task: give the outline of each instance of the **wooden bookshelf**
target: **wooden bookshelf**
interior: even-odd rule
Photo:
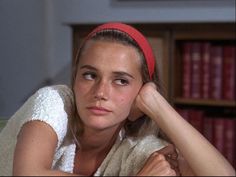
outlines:
[[[198,105],[203,106],[207,106],[222,107],[235,108],[236,106],[236,101],[217,100],[210,99],[204,100],[206,99],[193,99],[189,98],[191,99],[181,98],[175,98],[174,103],[174,104],[185,105],[200,106]]]
[[[185,27],[181,25],[174,30],[173,29],[172,37],[171,42],[172,40],[172,53],[170,63],[171,65],[169,69],[173,72],[170,78],[171,91],[169,90],[171,104],[178,104],[182,100],[181,103],[186,102],[187,104],[191,104],[191,102],[195,105],[200,102],[193,99],[189,99],[189,101],[185,101],[187,99],[180,99],[182,90],[182,74],[183,68],[181,48],[181,44],[185,41],[209,41],[213,43],[220,43],[225,44],[229,43],[235,46],[236,42],[235,24],[231,24],[213,23],[215,24],[200,24],[186,25]],[[215,106],[216,105],[223,105],[227,106],[228,105],[231,107],[235,106],[234,104],[224,101],[210,100],[212,101],[204,101],[203,104],[211,105]],[[234,99],[233,103],[236,100]]]

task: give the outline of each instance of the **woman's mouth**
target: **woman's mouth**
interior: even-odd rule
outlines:
[[[111,111],[103,107],[100,107],[92,106],[87,108],[92,114],[97,115],[101,115],[99,116],[103,115],[106,115],[110,113]]]

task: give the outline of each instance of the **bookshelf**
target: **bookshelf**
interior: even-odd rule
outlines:
[[[189,122],[207,138],[229,161],[236,168],[236,142],[236,97],[235,93],[236,72],[236,57],[235,53],[236,49],[236,41],[235,24],[228,24],[217,23],[213,24],[196,24],[184,26],[179,26],[172,31],[171,43],[172,47],[171,64],[169,70],[173,71],[169,80],[171,86],[168,92],[170,94],[169,101],[184,118]],[[230,65],[228,59],[231,55]],[[230,50],[232,54],[228,54]]]
[[[236,47],[236,42],[235,23],[178,23],[164,23],[152,24],[146,23],[144,24],[131,24],[142,32],[147,37],[153,48],[157,61],[157,66],[159,69],[160,73],[159,73],[163,88],[163,95],[178,112],[207,138],[227,157],[232,164],[236,167],[236,153],[235,144],[236,136],[235,134],[236,130],[235,126],[236,116],[236,100],[235,96],[230,99],[216,98],[209,96],[204,99],[202,95],[194,97],[183,97],[183,76],[184,72],[183,55],[183,44],[190,42],[203,44],[204,43],[210,43],[211,46],[232,46]],[[97,25],[81,24],[72,24],[73,34],[73,55],[74,57],[81,40],[88,33]],[[233,77],[234,83],[236,79],[236,72]],[[223,93],[223,88],[219,91]],[[234,84],[234,93],[236,88]],[[212,89],[209,91],[211,95]],[[203,65],[201,62],[201,68]],[[202,78],[200,78],[201,83]],[[200,55],[201,58],[202,53]]]

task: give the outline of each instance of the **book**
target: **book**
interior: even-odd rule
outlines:
[[[191,73],[192,71],[191,80],[191,98],[201,98],[201,75],[202,71],[201,70],[202,66],[201,53],[201,43],[199,42],[194,42],[192,43],[191,56]]]
[[[201,46],[202,50],[202,98],[205,99],[209,99],[210,97],[210,67],[211,69],[210,64],[210,49],[211,45],[210,42],[203,42]]]
[[[223,99],[232,101],[235,100],[235,92],[236,92],[235,88],[236,84],[235,85],[236,74],[235,70],[236,60],[236,54],[235,56],[236,49],[235,51],[236,47],[234,46],[224,46],[223,51]]]
[[[185,98],[190,98],[191,96],[191,53],[192,43],[190,42],[184,42],[182,48],[183,46],[182,53],[182,62],[183,66],[182,83],[182,97]]]
[[[189,123],[202,134],[203,134],[203,128],[204,128],[203,126],[204,112],[200,110],[191,109],[190,111],[189,109]]]
[[[211,49],[211,64],[210,62],[211,68],[211,80],[210,85],[211,95],[210,95],[212,99],[221,100],[222,98],[222,65],[223,59],[222,50],[223,52],[222,46],[212,46]]]
[[[229,119],[226,118],[224,121],[225,128],[223,129],[225,130],[224,137],[224,141],[225,145],[224,154],[225,156],[232,165],[236,164],[235,163],[236,157],[235,159],[236,153],[235,149],[236,151],[235,137],[236,139],[235,130],[236,132],[235,125],[235,119],[231,119],[227,118]]]
[[[205,116],[203,122],[204,123],[203,128],[203,134],[207,140],[213,144],[214,143],[213,140],[213,127],[214,117]]]
[[[225,147],[224,146],[225,144],[224,139],[224,135],[225,127],[224,125],[225,119],[220,117],[218,117],[214,119],[213,126],[213,144],[219,151],[223,155],[224,155],[224,151]]]
[[[187,109],[175,108],[175,109],[182,117],[184,119],[189,122],[189,110]]]

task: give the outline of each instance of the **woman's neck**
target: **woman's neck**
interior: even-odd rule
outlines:
[[[79,138],[80,148],[79,146],[80,151],[85,152],[91,152],[98,153],[106,151],[110,149],[115,142],[119,133],[120,129],[121,129],[122,125],[115,127],[112,129],[100,131],[96,131],[88,128],[86,126],[84,129],[83,135],[80,137]]]
[[[98,131],[92,130],[87,127],[84,127],[84,131],[82,135],[82,136],[79,137],[79,146],[76,153],[75,160],[74,172],[78,174],[92,175],[94,173],[104,160],[112,147],[116,140],[120,130],[123,125],[124,124],[120,124],[120,125],[111,129],[102,131]]]

